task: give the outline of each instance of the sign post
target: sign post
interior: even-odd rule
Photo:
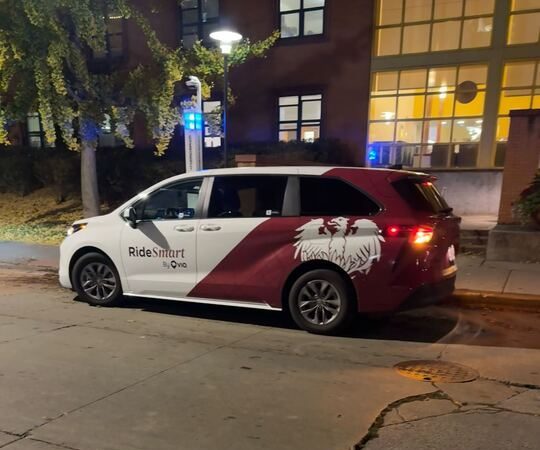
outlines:
[[[183,112],[184,123],[185,145],[186,173],[203,170],[203,129],[204,123],[202,111],[202,106],[201,85],[200,80],[196,77],[190,76],[186,86],[197,89],[195,106]]]

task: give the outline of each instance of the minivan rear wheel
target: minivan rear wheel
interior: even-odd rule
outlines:
[[[119,275],[114,265],[110,259],[99,253],[89,253],[84,255],[75,262],[72,271],[72,280],[73,286],[81,299],[94,306],[116,306],[122,299],[122,289]]]
[[[308,272],[300,276],[291,287],[288,300],[290,313],[293,319],[299,327],[310,332],[320,334],[335,334],[343,331],[350,325],[356,314],[356,310],[350,290],[342,276],[335,271],[324,269],[316,269]]]

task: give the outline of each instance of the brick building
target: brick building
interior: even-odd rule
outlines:
[[[252,40],[262,39],[278,28],[283,35],[266,59],[252,61],[231,71],[231,84],[239,100],[231,110],[229,133],[232,143],[302,139],[306,140],[338,138],[347,145],[339,159],[348,164],[386,165],[396,164],[428,170],[471,169],[493,171],[503,166],[511,110],[540,107],[540,0],[184,0],[179,7],[177,0],[136,1],[150,19],[162,40],[170,46],[190,45],[200,37],[211,45],[207,34],[223,25],[231,26]],[[112,18],[107,59],[114,58],[132,64],[145,59],[146,50],[141,34],[134,25],[119,18]],[[20,138],[32,145],[41,146],[39,117],[29,116],[27,133]],[[206,144],[219,147],[219,138],[208,137]],[[218,103],[209,102],[205,109],[210,112]],[[104,146],[114,142],[104,133]],[[497,183],[494,174],[488,183]]]

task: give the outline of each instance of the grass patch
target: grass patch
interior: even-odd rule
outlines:
[[[82,208],[80,199],[69,199],[61,204],[57,203],[53,190],[45,188],[34,192],[27,196],[23,197],[12,194],[0,194],[0,240],[18,241],[43,244],[59,244],[65,236],[66,230],[74,221],[82,218]]]

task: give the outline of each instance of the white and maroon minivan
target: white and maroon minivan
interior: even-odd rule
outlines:
[[[181,175],[161,182],[138,195],[110,214],[74,223],[61,247],[60,282],[64,287],[76,290],[80,297],[93,305],[113,306],[125,296],[131,296],[274,310],[286,310],[303,330],[320,333],[335,333],[345,328],[358,312],[380,313],[442,299],[453,292],[456,273],[455,255],[458,248],[459,221],[435,188],[429,175],[404,171],[350,168],[306,167],[278,167],[211,170]]]

